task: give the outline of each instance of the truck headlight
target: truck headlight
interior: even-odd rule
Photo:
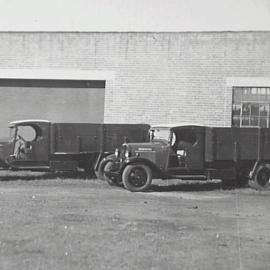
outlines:
[[[131,156],[131,152],[128,150],[126,150],[125,153],[125,157],[128,158]]]
[[[120,156],[120,151],[117,147],[115,150],[115,155],[118,159]]]

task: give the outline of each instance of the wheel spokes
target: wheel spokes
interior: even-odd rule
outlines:
[[[132,170],[129,177],[130,181],[132,184],[133,185],[137,187],[143,186],[146,182],[147,180],[147,176],[144,170],[140,168],[134,168],[134,170]]]

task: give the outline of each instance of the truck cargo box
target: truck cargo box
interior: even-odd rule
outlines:
[[[63,153],[67,153],[71,154],[80,153],[105,152],[114,152],[115,148],[121,146],[125,141],[136,142],[144,142],[148,140],[148,133],[149,125],[139,124],[106,124],[72,123],[53,123],[51,131],[51,154]]]
[[[63,153],[74,154],[74,153],[95,152],[99,152],[101,147],[102,139],[102,124],[77,123],[52,123],[51,128],[51,154]]]
[[[206,132],[205,141],[205,158],[206,162],[221,161],[242,161],[257,160],[258,158],[267,160],[270,159],[270,129],[264,128],[245,128],[215,127],[213,128],[208,128]]]

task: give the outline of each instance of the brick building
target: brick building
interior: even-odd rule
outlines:
[[[0,32],[0,82],[1,130],[9,121],[28,118],[38,118],[68,122],[125,122],[134,123],[143,122],[147,123],[192,122],[214,126],[269,126],[270,111],[270,32],[164,32],[158,33],[111,32]],[[6,129],[0,131],[0,136],[6,136]]]

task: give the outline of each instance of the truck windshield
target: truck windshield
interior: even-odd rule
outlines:
[[[164,140],[168,142],[169,143],[170,143],[172,138],[171,139],[172,135],[171,130],[168,128],[155,128],[150,130],[150,135],[151,141],[160,140]]]

